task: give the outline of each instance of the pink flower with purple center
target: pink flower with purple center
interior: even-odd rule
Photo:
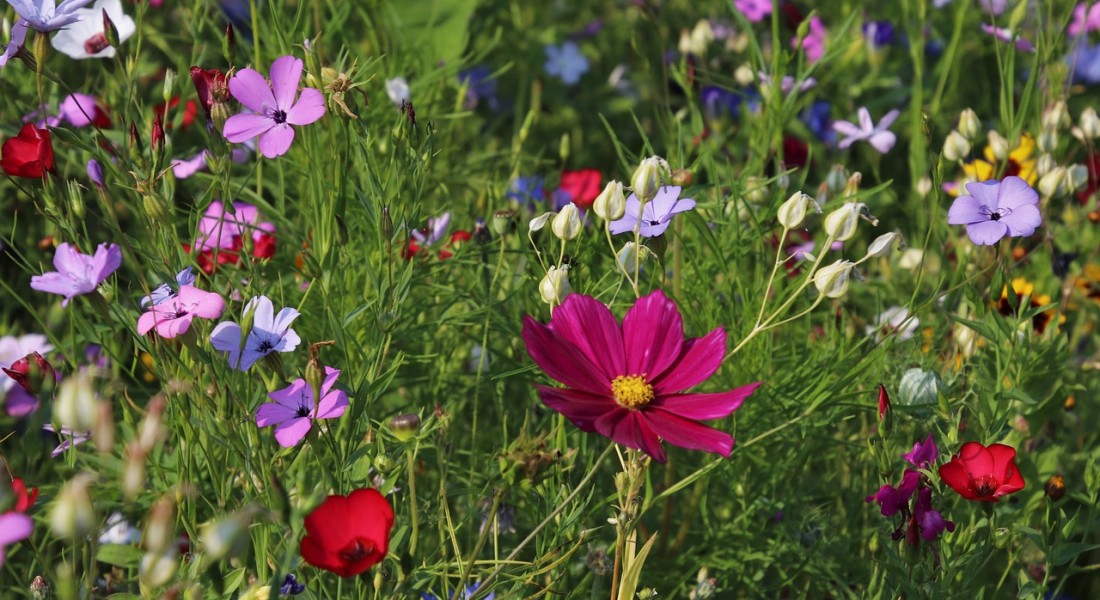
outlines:
[[[697,421],[724,418],[733,412],[761,383],[754,383],[728,391],[712,393],[683,393],[708,379],[720,366],[726,354],[726,333],[721,327],[700,338],[684,338],[682,318],[675,303],[659,290],[637,300],[623,318],[621,325],[603,303],[589,296],[570,294],[553,312],[548,325],[525,316],[522,334],[529,355],[544,372],[567,387],[537,386],[541,401],[584,431],[599,433],[622,445],[641,450],[660,463],[667,459],[661,440],[677,446],[729,456],[734,442],[730,434],[703,425]]]
[[[121,251],[116,244],[100,244],[92,257],[81,253],[68,243],[62,243],[57,246],[53,263],[57,271],[31,277],[31,289],[66,296],[61,305],[66,307],[73,297],[93,292],[104,280],[120,266],[122,257]]]
[[[347,395],[344,391],[332,389],[341,372],[331,367],[325,367],[325,377],[321,389],[321,401],[315,404],[313,389],[304,379],[300,378],[287,387],[270,393],[269,397],[275,402],[262,404],[257,410],[256,421],[258,427],[275,426],[275,438],[282,447],[288,448],[298,445],[310,430],[314,419],[331,419],[341,417],[349,404]]]
[[[137,327],[138,335],[144,335],[152,329],[163,338],[170,339],[187,332],[194,318],[215,319],[220,317],[225,307],[225,302],[219,294],[205,291],[190,285],[182,285],[177,293],[162,301],[151,306],[149,310],[139,317]]]
[[[233,202],[231,206],[226,206],[221,200],[214,200],[208,207],[199,223],[199,231],[194,247],[200,251],[219,249],[228,250],[238,250],[239,239],[250,235],[254,243],[259,243],[263,237],[273,235],[277,229],[272,223],[263,221],[258,208],[250,204],[238,201]]]
[[[1043,220],[1038,207],[1039,196],[1037,192],[1029,186],[1025,180],[1017,176],[1008,176],[1001,181],[991,180],[966,184],[967,195],[958,197],[948,211],[948,223],[954,225],[966,225],[967,233],[973,243],[979,245],[993,245],[1005,236],[1018,237],[1032,235]]]
[[[1072,36],[1079,36],[1094,31],[1100,31],[1100,3],[1086,3],[1082,2],[1075,5],[1073,20],[1067,28],[1067,33]]]
[[[298,88],[303,68],[303,61],[290,55],[277,58],[271,66],[271,80],[270,84],[255,70],[248,68],[238,71],[228,84],[231,95],[249,110],[230,117],[225,123],[223,133],[229,142],[238,143],[259,137],[259,150],[266,158],[274,158],[286,153],[295,137],[293,126],[303,126],[315,122],[325,114],[325,103],[323,94],[314,88],[304,88],[299,97]]]
[[[760,21],[765,17],[771,14],[772,10],[772,0],[734,0],[734,4],[737,10],[741,12],[749,21],[755,23]]]

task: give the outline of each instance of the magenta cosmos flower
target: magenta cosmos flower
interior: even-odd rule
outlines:
[[[315,122],[325,114],[325,103],[323,94],[314,88],[305,88],[298,96],[298,88],[303,68],[303,61],[292,56],[284,56],[275,60],[271,67],[271,81],[270,85],[259,72],[248,68],[240,70],[228,83],[230,93],[249,110],[230,117],[224,124],[223,133],[229,142],[238,143],[259,137],[259,149],[266,158],[274,158],[286,153],[295,137],[293,126],[303,126]]]
[[[66,307],[74,296],[91,293],[113,272],[120,266],[122,257],[120,248],[115,244],[100,244],[93,256],[82,254],[68,243],[61,243],[56,249],[53,263],[57,271],[31,277],[31,289],[43,292],[66,296],[61,305]]]
[[[960,196],[954,201],[948,212],[948,223],[954,225],[966,225],[967,233],[973,243],[979,245],[993,245],[1005,236],[1016,237],[1032,235],[1042,222],[1042,217],[1038,207],[1038,193],[1028,185],[1025,180],[1017,176],[1007,176],[1002,181],[990,180],[965,184],[968,195]]]
[[[685,339],[681,316],[675,303],[658,290],[638,300],[627,312],[620,325],[605,305],[589,295],[571,294],[553,312],[550,324],[544,325],[526,316],[522,334],[530,357],[552,378],[568,386],[564,389],[538,385],[539,396],[546,405],[559,412],[584,431],[597,432],[625,446],[641,450],[660,463],[667,459],[660,439],[677,446],[729,456],[734,443],[730,434],[707,427],[696,421],[723,418],[732,413],[759,386],[759,382],[719,393],[681,393],[709,378],[719,368],[726,351],[726,332],[719,327],[701,338]]]
[[[257,409],[256,422],[259,427],[275,426],[275,438],[282,447],[293,447],[300,443],[310,430],[314,419],[332,419],[342,416],[349,403],[346,393],[341,390],[331,390],[340,374],[339,370],[326,366],[319,404],[315,405],[313,391],[310,385],[303,379],[299,378],[286,388],[270,393],[269,397],[276,402],[263,404]]]
[[[180,286],[179,293],[153,306],[139,317],[137,325],[138,334],[143,335],[154,329],[162,338],[171,339],[187,332],[193,319],[197,317],[208,319],[215,319],[220,317],[225,307],[225,302],[219,294],[205,291],[190,285]]]

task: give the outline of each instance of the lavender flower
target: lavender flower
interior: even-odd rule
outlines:
[[[341,372],[331,367],[325,367],[325,377],[320,391],[321,395],[320,402],[315,404],[314,392],[310,384],[300,377],[287,387],[267,395],[275,402],[261,404],[256,413],[256,422],[258,427],[274,426],[276,439],[281,446],[287,448],[298,445],[309,432],[314,419],[332,419],[343,415],[349,403],[346,393],[341,390],[331,390]]]
[[[271,84],[256,70],[246,68],[241,70],[228,82],[230,93],[249,110],[230,117],[224,124],[223,133],[229,142],[238,143],[259,137],[259,149],[266,158],[274,158],[286,153],[295,137],[293,126],[303,126],[315,122],[325,114],[325,99],[321,92],[312,88],[305,88],[298,95],[298,88],[303,68],[303,61],[292,56],[282,56],[273,62],[271,68]]]
[[[57,434],[61,440],[60,444],[51,452],[51,458],[56,458],[70,448],[83,443],[91,439],[91,432],[74,431],[67,427],[63,427],[58,430],[50,423],[43,425],[43,430]]]
[[[290,325],[300,314],[296,309],[285,307],[275,316],[271,300],[264,296],[256,296],[244,307],[245,321],[251,321],[251,327],[242,344],[242,329],[239,324],[227,321],[217,325],[211,334],[211,343],[215,349],[228,353],[229,365],[244,372],[260,359],[274,352],[291,352],[300,344],[300,338]]]
[[[896,142],[896,135],[888,129],[900,114],[897,109],[891,110],[875,125],[872,120],[867,107],[862,107],[858,110],[859,126],[847,121],[835,121],[832,128],[845,137],[839,142],[838,147],[844,149],[859,141],[867,141],[879,152],[884,154],[890,151]]]
[[[544,67],[548,75],[557,77],[567,85],[574,85],[580,81],[581,76],[589,70],[589,61],[580,51],[576,43],[568,40],[560,46],[551,45],[544,47],[546,59]]]
[[[1009,176],[1000,181],[992,180],[965,184],[969,195],[959,196],[948,211],[948,223],[954,225],[966,225],[967,233],[973,243],[979,245],[992,245],[1006,236],[1015,237],[1032,235],[1042,222],[1042,217],[1038,207],[1038,193],[1028,185],[1025,180],[1017,176]]]
[[[81,254],[68,243],[62,243],[57,247],[53,263],[57,271],[31,277],[31,289],[66,296],[61,305],[65,307],[74,296],[91,293],[113,272],[121,265],[121,251],[117,245],[100,244],[93,256]]]
[[[638,197],[633,193],[626,199],[626,213],[621,219],[611,222],[609,228],[612,234],[617,234],[635,231],[638,227],[642,237],[655,237],[663,234],[670,224],[671,218],[676,214],[694,209],[696,203],[692,198],[680,199],[679,195],[681,190],[681,186],[661,186],[655,197],[642,208]],[[641,208],[642,215],[638,215]]]

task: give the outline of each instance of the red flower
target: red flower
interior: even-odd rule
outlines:
[[[20,478],[14,478],[11,482],[11,487],[14,493],[15,501],[11,511],[22,513],[27,512],[34,504],[38,496],[38,487],[27,488],[24,481]]]
[[[33,352],[17,360],[9,367],[1,369],[5,374],[16,382],[28,392],[35,394],[52,389],[56,381],[55,373],[50,363],[37,352]]]
[[[1009,446],[1001,444],[992,444],[988,448],[977,442],[970,442],[963,445],[959,452],[947,463],[939,467],[939,474],[942,480],[958,493],[968,500],[988,502],[997,502],[1000,497],[1021,490],[1025,487],[1025,483],[1014,461],[1016,450]]]
[[[721,327],[700,338],[685,338],[681,316],[675,303],[659,290],[637,300],[619,323],[603,303],[589,296],[570,294],[552,313],[550,324],[544,325],[527,316],[524,320],[522,335],[529,355],[549,376],[569,387],[537,386],[542,403],[565,416],[583,431],[597,432],[622,445],[641,450],[658,462],[667,461],[660,439],[677,446],[729,456],[735,441],[729,433],[707,427],[697,421],[726,418],[761,384],[757,382],[726,391],[711,393],[683,393],[709,378],[720,366],[726,354],[726,333]]]
[[[888,393],[884,385],[879,383],[878,392],[878,417],[880,421],[884,418],[886,414],[890,409],[891,405]]]
[[[347,496],[331,495],[304,519],[304,524],[307,534],[302,540],[300,550],[303,559],[313,566],[333,572],[343,577],[358,575],[384,559],[388,551],[389,538],[394,522],[394,512],[386,500],[376,489],[358,489]]]
[[[162,118],[160,135],[163,142],[163,129],[172,130],[174,120],[171,116],[175,111],[181,101],[180,96],[172,96],[167,103],[162,102],[155,105],[153,108],[154,119]],[[181,126],[181,131],[186,130],[193,122],[198,113],[198,106],[193,100],[188,100],[184,105]],[[154,122],[154,147],[157,143],[156,120]]]
[[[200,103],[208,118],[212,118],[211,111],[215,103],[226,102],[229,97],[227,75],[216,69],[204,69],[193,65],[190,70],[190,74],[196,89]]]
[[[570,194],[571,201],[579,207],[586,210],[590,208],[596,198],[602,190],[602,176],[598,170],[592,169],[584,169],[575,171],[563,171],[561,176],[560,189]]]
[[[45,173],[54,171],[54,157],[49,132],[45,129],[38,129],[32,123],[28,123],[23,126],[18,135],[5,141],[0,149],[0,168],[10,176],[29,178],[39,178],[44,177]]]

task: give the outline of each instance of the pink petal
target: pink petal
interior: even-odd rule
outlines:
[[[591,432],[596,431],[595,421],[609,412],[615,411],[620,408],[613,400],[605,396],[599,396],[569,389],[555,388],[544,386],[537,386],[540,398],[546,406],[562,414],[576,426],[584,431]]]
[[[891,126],[900,114],[899,109],[893,109],[884,115],[877,125],[876,129],[879,131],[884,131]]]
[[[858,111],[858,117],[861,133],[871,133],[874,129],[873,122],[868,109],[865,107],[861,107]]]
[[[717,328],[701,338],[688,339],[683,345],[683,351],[670,369],[660,377],[650,380],[657,394],[671,394],[691,388],[709,378],[719,367],[724,358],[726,350],[726,334],[722,328]]]
[[[1008,228],[1004,223],[997,221],[989,220],[981,222],[968,224],[966,229],[969,237],[974,244],[979,245],[990,245],[994,244],[1004,237],[1008,232]]]
[[[678,394],[666,396],[658,396],[649,406],[653,408],[694,420],[708,420],[726,417],[739,408],[745,398],[751,395],[763,382],[758,382],[724,392],[692,394]]]
[[[302,126],[310,124],[321,118],[326,113],[324,95],[318,90],[311,88],[305,88],[302,91],[297,103],[287,112],[287,122],[292,125],[298,126]]]
[[[171,318],[166,318],[157,324],[156,330],[159,335],[166,339],[172,339],[184,333],[188,330],[193,319],[192,315],[189,314],[182,317],[173,319]]]
[[[658,462],[664,463],[667,459],[658,437],[638,412],[627,409],[620,409],[606,414],[595,422],[596,430],[603,435],[622,445],[642,451]]]
[[[137,324],[137,331],[140,335],[144,335],[154,327],[156,322],[155,319],[155,312],[151,310],[140,315]]]
[[[884,154],[890,151],[896,143],[896,135],[889,131],[881,131],[871,135],[868,139],[868,142],[880,153]]]
[[[119,268],[122,258],[121,251],[116,244],[100,244],[97,249],[92,259],[92,273],[93,281],[97,283],[101,282],[109,275]]]
[[[719,454],[728,459],[733,446],[733,438],[728,433],[716,430],[659,409],[652,409],[645,412],[648,423],[654,432],[670,444],[693,450],[699,450]]]
[[[0,547],[15,543],[29,537],[33,530],[33,522],[31,518],[23,513],[13,512],[0,515]]]
[[[546,326],[526,315],[522,333],[528,353],[537,365],[552,378],[570,387],[599,396],[608,396],[610,392],[610,380],[574,345]]]
[[[271,89],[263,76],[253,69],[246,68],[239,71],[229,80],[229,88],[231,95],[259,116],[265,113],[267,109],[276,107],[276,101]]]
[[[664,295],[661,289],[637,300],[624,316],[622,327],[627,366],[627,375],[646,375],[650,381],[657,380],[674,362],[681,352],[684,341],[682,319],[675,303]]]
[[[837,120],[832,125],[834,130],[842,135],[850,137],[857,137],[863,132],[853,123],[841,120]]]
[[[312,424],[311,419],[307,417],[301,417],[278,424],[275,429],[275,437],[281,446],[287,448],[295,446],[308,434]]]
[[[223,128],[223,134],[230,143],[240,143],[265,133],[276,125],[274,120],[258,114],[242,113],[227,118]]]
[[[275,158],[286,153],[294,139],[295,135],[294,129],[285,123],[280,124],[276,124],[260,137],[259,144],[259,148],[262,154],[267,158]]]
[[[343,415],[347,406],[349,405],[347,394],[342,391],[336,391],[324,395],[317,409],[317,413],[316,417],[319,419],[329,419],[336,418]]]
[[[67,297],[63,302],[63,306],[67,305],[72,296],[78,295],[91,290],[84,290],[81,285],[70,277],[57,272],[51,272],[41,275],[31,277],[31,285],[32,289],[43,292],[63,295]]]
[[[270,69],[271,89],[278,109],[287,111],[293,106],[303,67],[303,61],[288,54],[277,59],[272,64]]]
[[[80,253],[71,245],[67,243],[62,243],[57,246],[54,257],[53,262],[55,268],[58,272],[69,275],[74,275],[80,278],[84,277],[87,263],[89,257]]]
[[[622,334],[617,320],[603,303],[592,297],[579,294],[569,294],[560,307],[554,310],[549,328],[566,340],[577,346],[589,361],[597,367],[609,381],[618,376],[626,374],[626,364],[624,355]]]

